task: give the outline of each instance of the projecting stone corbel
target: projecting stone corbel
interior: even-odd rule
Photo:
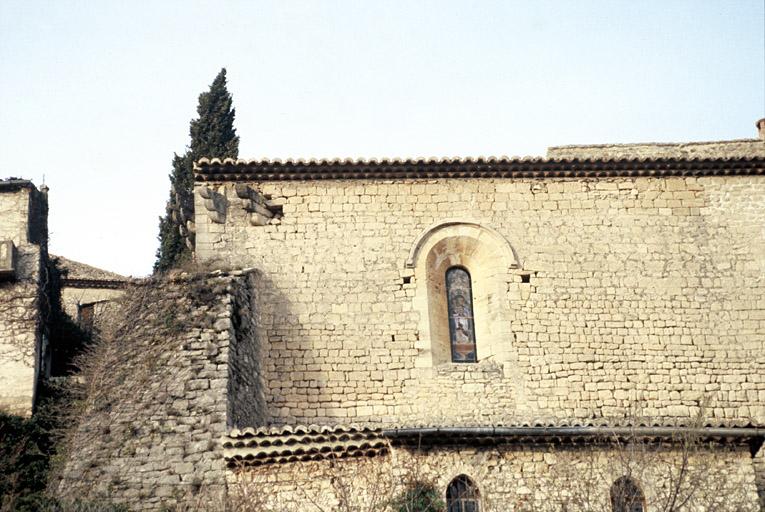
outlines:
[[[238,183],[235,186],[235,191],[237,196],[241,199],[245,200],[249,200],[252,192],[252,190],[249,185]]]
[[[273,219],[277,212],[263,194],[249,186],[245,184],[235,184],[235,193],[242,201],[243,207],[250,215],[250,224],[254,226],[262,226],[267,224]]]
[[[208,213],[208,217],[215,223],[225,223],[226,201],[224,196],[214,191],[207,187],[203,187],[199,189],[199,193],[203,200],[204,206]]]

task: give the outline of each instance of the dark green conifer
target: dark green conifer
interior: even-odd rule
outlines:
[[[226,71],[224,67],[211,84],[209,91],[200,95],[197,110],[199,117],[191,121],[190,126],[191,144],[183,156],[175,155],[172,164],[173,168],[170,175],[171,189],[165,216],[160,218],[158,239],[160,244],[157,250],[154,272],[164,272],[189,260],[191,252],[186,243],[186,222],[193,219],[194,214],[193,193],[193,163],[200,158],[237,158],[239,138],[233,124],[235,116],[232,99],[226,85]]]

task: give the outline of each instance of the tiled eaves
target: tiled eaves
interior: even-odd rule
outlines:
[[[58,268],[64,273],[64,280],[75,281],[112,282],[128,281],[128,277],[87,264],[64,257],[59,255],[49,254],[50,259],[55,261]]]
[[[764,441],[765,428],[755,426],[743,420],[707,421],[702,426],[691,420],[655,419],[638,420],[618,419],[601,419],[580,421],[542,420],[523,422],[508,426],[462,427],[426,426],[380,428],[351,425],[323,426],[316,425],[249,428],[231,431],[222,441],[225,459],[230,467],[249,466],[354,457],[370,457],[387,454],[391,447],[417,448],[431,446],[476,446],[552,444],[587,445],[612,443],[615,439],[624,440],[640,438],[650,442],[678,443],[690,435],[706,442],[742,446],[748,446],[755,454]]]
[[[752,456],[758,452],[765,438],[765,429],[752,427],[662,426],[557,426],[555,427],[489,427],[408,428],[383,430],[382,435],[390,441],[392,447],[422,448],[441,446],[490,446],[514,444],[521,445],[545,444],[581,446],[609,445],[619,442],[631,442],[637,440],[650,444],[683,445],[689,442],[698,443],[748,447]]]
[[[62,286],[72,288],[101,289],[122,289],[126,288],[128,284],[128,280],[113,280],[76,278],[72,279],[68,278],[63,278],[61,282]]]
[[[765,425],[754,424],[747,418],[709,418],[700,423],[695,418],[669,417],[656,416],[658,417],[628,417],[568,418],[541,417],[494,424],[484,428],[519,427],[626,427],[634,426],[653,427],[686,427],[699,426],[713,428],[765,428]],[[318,425],[314,424],[306,425],[288,425],[249,427],[238,429],[232,429],[228,434],[228,438],[263,438],[277,436],[353,433],[383,430],[384,427],[358,424]],[[410,424],[386,426],[385,428],[442,428],[441,424],[422,423],[414,425]],[[481,425],[471,425],[465,428],[479,427]]]
[[[330,459],[341,459],[351,457],[372,457],[385,454],[390,450],[387,440],[382,437],[380,429],[342,426],[334,427],[312,427],[284,427],[277,429],[246,429],[242,431],[233,431],[223,440],[224,456],[229,467],[254,466],[269,464]]]
[[[567,159],[551,159],[535,157],[512,158],[502,157],[357,160],[346,159],[324,160],[267,160],[201,159],[194,164],[195,182],[221,182],[311,180],[450,178],[577,178],[691,176],[744,175],[765,175],[765,157],[752,157],[701,158]]]

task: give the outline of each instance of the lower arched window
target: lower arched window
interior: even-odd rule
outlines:
[[[644,512],[644,496],[640,488],[634,480],[626,476],[620,478],[615,481],[611,488],[611,500],[613,512]]]
[[[446,273],[446,287],[452,362],[477,362],[476,348],[471,277],[467,270],[461,267],[450,267]]]
[[[453,479],[447,488],[446,494],[447,512],[480,512],[479,497],[478,489],[470,478],[465,475],[460,475]]]

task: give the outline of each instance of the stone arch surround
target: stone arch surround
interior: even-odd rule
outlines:
[[[446,270],[454,266],[461,266],[469,271],[472,279],[478,361],[508,362],[511,358],[512,340],[511,322],[508,316],[509,308],[508,285],[513,279],[513,270],[519,267],[518,259],[514,250],[504,237],[494,230],[469,220],[447,220],[430,227],[415,240],[406,263],[407,267],[413,267],[416,286],[414,309],[420,313],[419,328],[419,338],[416,343],[417,352],[415,367],[426,368],[452,364],[449,341],[448,315],[444,279]]]

